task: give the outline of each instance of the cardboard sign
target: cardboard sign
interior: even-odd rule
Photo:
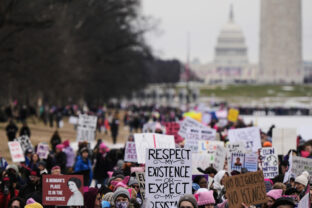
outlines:
[[[21,146],[19,142],[15,141],[11,142],[8,142],[10,152],[11,156],[13,162],[24,162],[25,160],[24,153]]]
[[[305,158],[296,156],[292,156],[292,162],[291,173],[296,177],[302,174],[303,171],[306,171],[310,174],[308,175],[312,175],[312,159],[308,158]],[[312,182],[312,178],[310,178],[310,182]]]
[[[257,127],[247,127],[249,128],[230,129],[228,133],[228,135],[230,143],[234,143],[239,142],[241,141],[245,143],[245,148],[253,152],[258,152],[258,149],[262,147],[261,145],[260,132],[259,128]]]
[[[239,113],[240,112],[236,109],[231,108],[230,110],[229,108],[228,117],[228,121],[232,122],[236,122],[238,119]]]
[[[136,163],[137,161],[137,156],[136,151],[135,142],[127,142],[126,145],[124,159],[124,161],[128,162],[132,162]]]
[[[79,117],[78,121],[77,136],[77,141],[87,141],[91,142],[95,140],[96,129],[97,121],[97,117],[95,116],[91,116],[83,114],[80,114]]]
[[[145,173],[143,172],[136,172],[136,178],[138,182],[141,196],[142,196],[142,199],[145,199]]]
[[[42,182],[43,183],[42,188],[43,205],[47,205],[68,206],[84,206],[83,191],[83,175],[43,175]]]
[[[192,173],[191,168],[192,162],[191,157],[192,155],[190,150],[181,148],[179,149],[148,149],[146,157],[145,188],[145,193],[147,201],[147,207],[177,207],[177,203],[181,196],[192,193]]]
[[[263,174],[261,170],[256,172],[247,173],[225,178],[227,179],[225,180],[226,196],[227,200],[228,198],[229,208],[241,208],[244,202],[247,206],[264,203],[266,202],[266,192]]]
[[[149,133],[144,133],[142,134],[134,134],[134,136],[136,147],[136,151],[137,155],[138,163],[143,164],[145,163],[146,151],[149,148],[175,148],[175,144],[173,135],[168,135]]]
[[[251,172],[257,171],[258,157],[258,155],[254,153],[247,154],[243,153],[232,153],[231,160],[231,171],[237,171],[241,172],[241,169],[244,168]]]
[[[49,154],[49,148],[48,144],[44,143],[39,143],[37,147],[37,153],[40,159],[47,159]]]
[[[297,133],[295,128],[277,128],[279,129],[274,128],[273,130],[272,141],[272,145],[278,155],[286,155],[290,149],[297,149]]]
[[[33,149],[33,146],[28,136],[27,135],[23,135],[15,139],[16,142],[17,140],[20,144],[23,151],[24,152],[28,149]]]
[[[262,148],[259,153],[260,157],[261,164],[263,173],[264,174],[264,178],[273,178],[277,175],[279,174],[278,163],[278,158],[275,152],[274,148]]]

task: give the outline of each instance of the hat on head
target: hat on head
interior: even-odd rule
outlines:
[[[138,180],[137,182],[136,178],[132,177],[130,177],[128,184],[130,186],[136,184],[138,184]]]
[[[39,171],[34,171],[33,169],[30,173],[30,176],[35,176],[40,177],[40,175]]]
[[[14,164],[11,164],[7,166],[6,169],[7,170],[12,169],[17,173],[19,173],[18,167]]]
[[[268,141],[267,141],[263,143],[263,147],[272,147],[272,143]]]
[[[53,166],[51,170],[52,170],[52,171],[57,169],[61,169],[60,166],[56,165],[57,166]]]
[[[64,147],[64,145],[62,144],[57,144],[56,147],[56,149],[58,149],[62,150]]]
[[[110,208],[111,206],[110,202],[106,201],[102,201],[101,203],[101,207],[104,208]]]
[[[33,149],[32,148],[28,148],[27,150],[26,148],[25,154],[33,153]]]
[[[46,162],[44,161],[39,161],[38,164],[39,167],[40,165],[46,167]]]
[[[65,148],[69,146],[70,146],[70,141],[69,140],[65,140],[63,143],[63,144]]]
[[[281,205],[290,205],[294,207],[295,205],[294,201],[293,200],[293,199],[286,197],[280,197],[282,198],[278,198],[273,205],[272,208],[276,208]]]
[[[283,190],[281,189],[272,189],[274,190],[270,190],[267,194],[267,196],[271,197],[272,199],[276,200],[281,197],[282,197],[282,194]]]
[[[84,152],[89,152],[87,147],[83,147],[80,151],[80,155],[81,154]]]
[[[113,192],[109,192],[105,194],[102,198],[102,200],[107,201],[112,205],[114,204],[114,200],[113,197],[114,193]]]
[[[308,185],[308,181],[309,173],[306,171],[304,171],[301,175],[295,178],[295,182],[298,183],[302,184],[302,185],[306,186]]]
[[[29,198],[26,203],[26,206],[23,208],[43,208],[43,206],[37,202],[32,198]]]
[[[184,195],[180,198],[178,203],[178,207],[180,207],[180,205],[183,201],[187,201],[191,203],[194,207],[194,208],[198,208],[197,202],[195,198],[192,194],[186,194]]]
[[[197,202],[199,206],[211,204],[215,204],[215,201],[213,195],[213,191],[209,191],[208,190],[204,191],[201,191],[195,194],[199,197],[198,198]]]
[[[120,187],[114,192],[113,197],[113,201],[115,202],[117,198],[117,197],[122,195],[125,196],[130,200],[130,195],[127,189]]]

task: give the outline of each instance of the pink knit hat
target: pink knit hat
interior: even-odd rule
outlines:
[[[199,206],[204,205],[211,204],[215,204],[215,201],[213,195],[213,191],[201,191],[203,192],[196,193],[198,200],[197,202]]]
[[[282,195],[283,190],[281,189],[274,189],[270,191],[267,193],[267,197],[268,196],[275,200],[283,196]]]

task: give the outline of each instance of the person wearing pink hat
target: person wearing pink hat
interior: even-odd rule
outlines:
[[[267,194],[267,202],[264,207],[269,208],[271,208],[275,202],[278,198],[282,197],[283,190],[281,189],[272,189],[274,190],[270,190]]]
[[[214,208],[215,202],[214,196],[213,195],[213,191],[209,191],[207,188],[206,190],[198,192],[195,194],[195,198],[197,199],[198,208]]]

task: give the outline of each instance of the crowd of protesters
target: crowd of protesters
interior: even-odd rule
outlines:
[[[79,174],[84,176],[84,207],[88,208],[113,207],[117,208],[140,207],[147,207],[140,191],[138,182],[135,177],[135,173],[131,173],[131,167],[139,167],[139,164],[124,161],[124,148],[118,149],[110,149],[104,140],[98,139],[96,145],[91,149],[89,142],[79,142],[76,152],[68,139],[64,141],[59,133],[55,131],[50,140],[50,150],[47,159],[41,159],[36,152],[36,148],[25,150],[25,161],[18,164],[10,164],[0,155],[1,182],[0,187],[0,207],[8,208],[54,207],[42,205],[42,175],[47,174],[57,175],[66,174]],[[284,155],[279,155],[279,175],[272,179],[264,181],[267,193],[267,202],[263,204],[248,205],[242,204],[241,207],[289,208],[295,207],[305,194],[310,191],[310,177],[307,171],[283,184],[285,174],[289,167],[289,155],[292,154],[307,158],[312,158],[312,140],[304,141],[298,135],[297,142],[297,148]],[[123,119],[124,125],[129,126],[129,141],[133,141],[132,132],[142,132],[145,124],[152,121],[158,123],[154,132],[166,134],[162,122],[177,122],[183,119],[183,111],[178,108],[130,105],[126,109],[122,120],[117,110],[110,113],[104,107],[88,110],[88,114],[98,115],[98,131],[112,132],[113,144],[117,142],[119,124]],[[178,208],[228,207],[224,180],[228,177],[246,172],[229,172],[225,170],[218,171],[212,167],[208,167],[204,170],[198,169],[209,176],[209,181],[203,176],[198,176],[193,179],[192,189],[193,193],[179,198]],[[217,130],[219,139],[224,142],[228,142],[227,133],[228,129],[248,127],[253,124],[245,124],[242,119],[235,122],[229,122],[221,125],[217,117],[213,117],[207,125]],[[261,142],[263,147],[272,147],[272,126],[268,132],[261,131]],[[11,118],[6,128],[8,140],[12,141],[17,135],[18,129]],[[52,118],[58,117],[58,111],[62,117],[65,109],[71,113],[67,115],[77,115],[80,108],[73,106],[60,110],[55,110]],[[31,132],[24,118],[23,125],[19,134],[31,137]],[[43,107],[40,111],[40,118],[47,121],[53,107],[48,110]],[[184,140],[176,140],[177,148],[184,148]]]

